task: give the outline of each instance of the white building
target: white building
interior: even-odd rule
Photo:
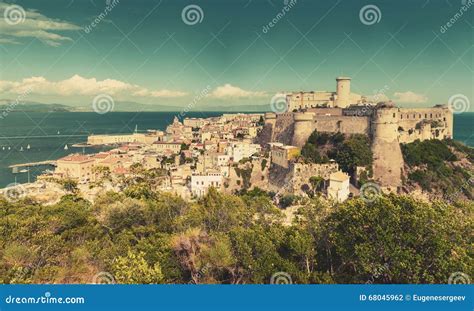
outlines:
[[[327,190],[328,192],[328,197],[337,201],[342,202],[346,200],[349,196],[350,191],[349,190],[349,176],[341,171],[336,172],[331,174],[329,180],[329,186]]]
[[[214,187],[218,189],[221,188],[223,176],[219,173],[209,173],[205,175],[195,175],[191,176],[191,191],[194,196],[199,197],[204,196],[207,192],[210,187]]]
[[[232,142],[227,148],[227,149],[226,153],[230,156],[232,157],[234,162],[237,162],[244,158],[249,158],[254,154],[260,152],[261,148],[262,147],[258,144],[253,144],[245,142]]]

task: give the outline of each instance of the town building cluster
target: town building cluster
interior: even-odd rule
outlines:
[[[230,168],[236,163],[261,156],[261,145],[252,143],[263,125],[263,114],[225,114],[219,117],[203,118],[186,118],[180,121],[176,116],[173,121],[164,131],[156,130],[148,130],[144,133],[140,133],[136,130],[131,134],[93,135],[88,137],[87,146],[111,146],[109,151],[92,154],[71,154],[56,161],[56,168],[52,174],[39,176],[39,179],[47,179],[52,177],[58,179],[72,179],[81,184],[93,183],[102,178],[105,170],[111,177],[127,177],[133,175],[133,167],[138,164],[146,170],[159,169],[166,171],[157,190],[174,192],[186,197],[198,197],[204,195],[210,187],[221,188],[230,174]]]
[[[206,194],[210,187],[229,193],[258,187],[264,190],[274,192],[276,202],[283,194],[308,195],[318,193],[330,199],[341,202],[358,193],[359,181],[370,170],[374,180],[386,191],[397,191],[401,185],[403,166],[400,143],[408,143],[415,140],[452,138],[453,130],[452,112],[445,106],[437,106],[430,108],[400,108],[391,103],[368,103],[365,96],[351,93],[349,77],[338,77],[336,92],[304,92],[287,94],[287,110],[282,112],[259,114],[224,114],[219,117],[174,119],[164,130],[149,130],[140,133],[137,128],[133,134],[91,135],[86,143],[90,146],[111,146],[108,151],[94,154],[72,154],[56,161],[56,168],[52,174],[40,176],[39,179],[73,179],[84,185],[95,183],[107,176],[110,181],[118,181],[136,176],[137,166],[145,170],[160,170],[159,182],[149,185],[155,190],[175,193],[185,198],[197,198]],[[319,132],[366,135],[370,138],[373,155],[373,167],[357,167],[351,176],[341,171],[338,164],[330,159],[329,163],[308,163],[299,155],[310,134],[315,130]]]

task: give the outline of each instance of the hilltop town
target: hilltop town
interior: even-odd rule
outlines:
[[[131,184],[144,185],[155,191],[174,193],[186,199],[196,199],[206,194],[211,187],[226,193],[237,193],[257,188],[271,193],[277,203],[286,196],[320,196],[327,199],[342,202],[353,196],[358,196],[364,184],[369,184],[374,192],[406,192],[410,191],[404,183],[408,168],[403,158],[401,144],[430,140],[450,140],[453,136],[453,114],[447,106],[438,106],[431,108],[400,108],[389,102],[372,102],[365,96],[351,93],[351,78],[338,77],[335,92],[297,92],[284,95],[284,110],[258,114],[224,114],[218,117],[204,118],[176,118],[164,131],[156,130],[113,135],[93,135],[88,137],[87,146],[111,146],[110,151],[91,154],[72,154],[57,160],[55,171],[39,176],[35,183],[23,186],[28,194],[45,203],[53,203],[73,188],[91,202],[100,194],[109,191],[120,191]]]

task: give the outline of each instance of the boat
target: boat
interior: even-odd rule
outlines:
[[[5,147],[3,146],[2,150],[5,150]]]
[[[29,171],[28,169],[23,169],[18,172],[20,173],[25,173]]]
[[[8,150],[11,150],[11,147],[8,147]]]
[[[28,144],[27,146],[27,150],[30,150],[31,146]]]
[[[24,150],[22,146],[20,149],[20,152],[23,152]]]
[[[64,150],[68,150],[69,149],[67,143],[64,148]]]
[[[60,131],[57,131],[57,135],[60,135]]]

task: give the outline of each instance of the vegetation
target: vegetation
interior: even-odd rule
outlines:
[[[366,135],[358,134],[347,136],[341,133],[323,133],[314,131],[310,136],[302,149],[301,154],[306,161],[314,163],[328,163],[330,159],[334,159],[340,166],[342,170],[351,174],[355,171],[357,166],[364,166],[371,170],[371,166],[373,159],[373,155],[370,146],[370,140]]]
[[[369,204],[357,198],[335,206],[316,199],[303,202],[292,225],[283,226],[281,211],[272,204],[270,194],[258,189],[243,191],[239,196],[222,194],[211,188],[208,194],[197,202],[187,202],[176,196],[151,191],[148,186],[147,191],[126,189],[123,193],[110,192],[98,198],[93,204],[75,195],[68,195],[55,205],[43,206],[28,199],[12,203],[0,197],[0,283],[90,283],[96,274],[102,271],[110,273],[118,283],[267,283],[275,272],[284,271],[291,275],[294,283],[364,283],[370,280],[377,283],[446,283],[450,274],[459,270],[473,276],[472,231],[473,202],[448,205],[440,202],[422,203],[404,196],[384,196]]]
[[[437,192],[449,197],[455,195],[462,194],[467,198],[472,199],[472,186],[469,181],[473,173],[467,168],[454,164],[459,160],[457,155],[451,150],[455,150],[464,156],[472,163],[472,149],[457,142],[452,141],[430,140],[420,141],[418,140],[409,144],[402,144],[401,147],[404,159],[410,170],[408,174],[408,181],[413,184],[418,184],[424,190],[430,192]]]

